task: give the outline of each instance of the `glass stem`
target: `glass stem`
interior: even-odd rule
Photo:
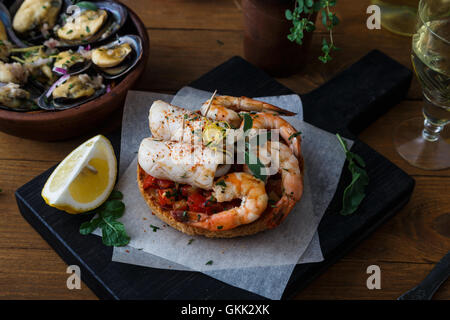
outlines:
[[[434,142],[438,140],[440,135],[440,132],[443,130],[444,126],[442,125],[437,125],[433,123],[428,119],[425,119],[424,124],[424,128],[422,134],[423,138],[427,140],[427,141]]]

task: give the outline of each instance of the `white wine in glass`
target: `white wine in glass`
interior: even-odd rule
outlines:
[[[383,27],[390,31],[400,35],[411,36],[415,31],[415,27],[417,15],[417,8],[420,0],[371,0],[372,4],[379,5],[381,12],[381,22]]]
[[[403,158],[415,166],[425,169],[436,170],[450,168],[450,144],[443,139],[441,134],[446,124],[450,122],[450,0],[422,0],[419,5],[418,22],[415,33],[412,38],[412,63],[418,79],[422,86],[424,99],[423,114],[424,118],[408,120],[401,124],[395,133],[394,140],[397,150]]]

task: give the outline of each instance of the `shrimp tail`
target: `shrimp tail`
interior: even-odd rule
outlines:
[[[286,197],[282,197],[276,204],[267,214],[267,225],[269,229],[272,229],[276,227],[282,223],[286,218],[289,214],[293,208],[296,202],[289,199]]]

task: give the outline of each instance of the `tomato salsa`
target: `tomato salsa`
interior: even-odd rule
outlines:
[[[205,213],[209,215],[224,211],[240,205],[241,200],[237,199],[227,202],[217,202],[211,191],[205,190],[184,184],[177,184],[170,180],[158,179],[150,175],[146,174],[143,183],[144,190],[153,189],[157,192],[159,205],[164,208],[172,211],[172,213],[187,211],[201,213]]]

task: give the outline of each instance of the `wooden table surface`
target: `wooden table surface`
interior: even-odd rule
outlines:
[[[450,170],[431,172],[412,167],[397,154],[392,143],[392,132],[400,121],[421,115],[421,93],[419,83],[414,79],[407,98],[388,112],[360,134],[360,139],[414,177],[416,185],[411,201],[391,219],[337,263],[330,268],[298,295],[297,299],[395,299],[402,293],[418,284],[450,248]],[[66,264],[22,217],[16,205],[14,193],[17,188],[60,161],[74,148],[89,137],[87,136],[63,142],[49,143],[27,140],[0,133],[0,262],[0,299],[97,299],[92,291],[83,284],[81,290],[67,290],[66,285]],[[150,57],[145,75],[135,89],[172,93],[234,55],[243,55],[242,13],[238,0],[127,0],[123,1],[137,12],[146,25],[151,41]],[[317,87],[373,49],[378,49],[410,68],[410,38],[397,36],[385,30],[367,30],[366,25],[368,0],[339,0],[336,11],[341,21],[335,32],[335,42],[342,50],[334,54],[335,58],[331,63],[324,65],[318,61],[321,40],[326,34],[322,27],[315,32],[310,60],[304,72],[279,81],[301,95]],[[368,290],[366,286],[367,275],[366,270],[369,265],[378,265],[381,269],[381,290]],[[435,294],[435,299],[450,299],[450,280]]]

